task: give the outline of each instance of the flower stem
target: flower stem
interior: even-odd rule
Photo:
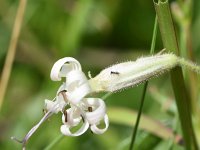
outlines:
[[[183,58],[179,58],[179,62],[182,67],[185,67],[192,71],[198,73],[196,74],[200,74],[200,66],[195,64],[192,62],[188,60],[186,60]]]
[[[43,149],[46,150],[50,150],[64,138],[64,135],[62,134],[60,134],[54,141],[45,148]]]
[[[179,115],[180,120],[184,139],[185,146],[187,150],[197,150],[198,146],[195,135],[192,123],[192,118],[191,113],[189,107],[190,97],[188,96],[184,81],[184,80],[181,67],[175,67],[171,72],[171,80],[175,97]],[[158,18],[159,26],[162,39],[164,47],[168,50],[173,52],[177,55],[179,55],[179,49],[176,35],[170,10],[168,0],[163,0],[165,1],[159,2],[154,1],[156,11]]]
[[[141,96],[141,101],[138,114],[137,117],[135,125],[132,136],[131,140],[131,144],[130,145],[129,150],[132,150],[134,146],[135,140],[137,134],[137,130],[139,125],[140,119],[141,116],[144,103],[146,91],[148,86],[148,82],[149,81],[145,82],[143,89],[142,98]],[[156,15],[155,20],[153,34],[153,36],[151,44],[150,54],[153,54],[155,49],[156,38],[157,34],[157,17]]]
[[[146,90],[148,85],[148,81],[146,82],[145,82],[142,95],[141,101],[137,117],[135,125],[133,132],[133,133],[130,146],[129,149],[130,150],[132,150],[134,147],[135,139],[136,137],[139,124],[141,115],[142,113],[143,106],[145,98]]]

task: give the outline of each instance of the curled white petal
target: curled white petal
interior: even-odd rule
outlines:
[[[93,133],[97,134],[101,134],[105,132],[108,129],[109,125],[109,120],[107,115],[106,114],[106,106],[103,100],[99,98],[85,98],[83,102],[84,103],[86,107],[92,107],[92,111],[90,112],[86,112],[85,114],[86,118],[90,124],[91,125],[90,127],[93,132]],[[106,127],[102,129],[97,126],[100,122],[103,118],[104,120],[105,126]]]
[[[67,125],[62,125],[60,129],[61,133],[67,136],[79,136],[86,132],[86,131],[89,127],[89,124],[86,119],[83,124],[79,130],[74,133],[73,134],[70,130],[71,127]]]
[[[73,89],[75,90],[71,92],[67,92],[67,95],[69,102],[75,105],[81,101],[85,96],[91,92],[91,89],[88,83],[84,83],[86,84],[83,84],[75,89]]]
[[[61,92],[63,91],[67,91],[66,83],[63,83],[59,88],[57,91],[57,95]]]
[[[66,103],[62,95],[59,94],[56,98],[56,100],[54,101],[49,100],[45,99],[45,110],[48,111],[52,112],[53,113],[58,113],[58,112],[63,110],[63,109],[66,105]]]
[[[45,99],[45,104],[44,109],[48,112],[56,113],[57,115],[58,112],[62,110],[65,105],[66,104],[59,104],[58,101],[54,101]]]
[[[44,109],[47,111],[52,109],[55,104],[55,102],[51,100],[45,99],[45,104]],[[57,112],[58,111],[54,112],[57,113]]]
[[[53,65],[50,76],[53,81],[60,81],[61,79],[61,77],[65,77],[67,73],[71,71],[72,70],[81,70],[81,66],[79,62],[75,59],[71,57],[66,57],[61,59],[60,59]]]
[[[63,109],[66,105],[67,104],[62,94],[60,94],[56,97],[56,101],[54,102],[56,102],[58,106],[58,110],[60,111],[64,110]]]
[[[78,109],[72,108],[68,108],[70,109],[67,109],[65,114],[62,115],[62,121],[64,125],[67,125],[72,127],[73,126],[77,126],[81,121],[82,120],[81,113]],[[65,116],[66,115],[68,116]]]
[[[66,85],[69,92],[74,90],[74,89],[78,87],[84,83],[87,83],[88,81],[85,75],[82,71],[78,70],[73,70],[69,72],[66,77],[67,79]]]
[[[93,133],[98,134],[102,134],[108,129],[109,125],[109,120],[107,115],[105,115],[104,118],[105,128],[101,129],[96,125],[98,124],[94,124],[90,126],[91,129]]]
[[[66,84],[68,93],[67,91],[68,100],[73,104],[76,104],[84,97],[89,93],[91,92],[91,88],[90,87],[87,79],[85,75],[82,71],[78,70],[74,70],[70,72],[67,75],[67,80]]]
[[[90,124],[95,124],[99,122],[101,120],[102,120],[106,113],[106,108],[105,104],[103,100],[99,98],[85,98],[84,101],[84,105],[85,103],[86,107],[92,107],[92,112],[86,112],[85,114],[86,118]]]

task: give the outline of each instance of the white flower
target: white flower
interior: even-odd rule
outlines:
[[[60,87],[57,92],[57,94],[53,101],[45,99],[45,111],[47,112],[41,120],[30,130],[22,141],[20,141],[13,137],[11,138],[17,141],[23,143],[23,149],[25,149],[25,145],[27,141],[31,136],[43,122],[53,114],[57,114],[59,112],[63,112],[62,119],[63,124],[60,129],[62,134],[69,136],[78,136],[83,134],[89,127],[93,133],[100,134],[104,133],[107,129],[109,125],[109,121],[106,112],[106,108],[105,104],[103,100],[99,98],[92,98],[86,97],[91,93],[105,91],[112,92],[132,86],[134,86],[162,73],[168,71],[177,66],[184,66],[198,73],[200,72],[200,67],[196,65],[191,62],[178,57],[173,54],[162,54],[148,57],[140,58],[135,61],[131,61],[118,64],[112,66],[103,70],[95,77],[90,79],[89,81],[83,72],[80,63],[75,59],[70,57],[66,57],[59,60],[53,65],[50,76],[53,81],[60,81],[63,77],[66,80]],[[81,128],[74,132],[71,131],[72,128],[78,125],[82,123]],[[105,126],[102,130],[98,126],[103,119]]]
[[[93,92],[87,79],[85,75],[82,71],[81,66],[79,62],[73,58],[69,57],[66,57],[59,60],[53,65],[50,76],[53,81],[59,81],[63,78],[67,79],[60,87],[57,92],[56,97],[52,101],[45,99],[45,111],[46,113],[39,123],[34,126],[28,133],[22,141],[20,141],[13,137],[13,139],[23,143],[23,149],[25,149],[26,142],[42,123],[53,114],[57,114],[59,112],[63,112],[62,119],[63,124],[60,129],[62,134],[69,136],[78,136],[83,134],[89,127],[93,133],[100,134],[104,133],[107,129],[109,125],[109,121],[106,112],[106,106],[103,100],[99,98],[87,98],[86,96]],[[82,124],[80,128],[76,132],[71,132],[71,128],[80,125],[78,124]],[[105,126],[102,130],[98,126],[100,123],[103,119]]]
[[[69,109],[66,110],[64,114],[63,112],[62,119],[64,125],[61,126],[61,131],[64,135],[71,136],[78,136],[84,133],[87,129],[88,129],[89,125],[93,133],[100,134],[104,133],[107,129],[109,125],[108,117],[106,114],[106,107],[104,101],[98,98],[84,98],[82,102],[81,102],[79,106],[74,106]],[[80,129],[74,133],[71,132],[70,129],[71,128],[78,125],[82,121],[83,123]],[[103,118],[105,124],[105,128],[103,129],[98,128],[97,124],[98,125]]]
[[[47,100],[45,101],[46,111],[52,111],[57,114],[60,110],[63,113],[62,118],[64,125],[61,126],[61,131],[64,135],[73,136],[78,136],[82,134],[90,127],[93,132],[97,134],[102,134],[107,130],[109,123],[108,118],[106,114],[106,107],[104,101],[98,98],[85,98],[85,96],[92,92],[88,81],[84,73],[82,72],[81,67],[79,62],[73,58],[67,57],[59,60],[55,63],[51,71],[51,79],[55,81],[61,80],[61,76],[66,78],[66,82],[61,86],[57,92],[57,97],[55,102]],[[69,129],[77,125],[82,122],[83,123],[80,129],[73,134]],[[104,129],[99,129],[97,126],[103,118],[106,125]],[[70,108],[63,110],[67,104]],[[91,113],[89,110],[87,109],[91,109]]]

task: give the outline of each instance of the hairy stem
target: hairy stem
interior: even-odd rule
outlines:
[[[196,74],[200,74],[200,66],[193,63],[192,61],[186,60],[183,58],[179,58],[178,60],[180,65],[183,67],[185,67],[192,71],[198,73]]]

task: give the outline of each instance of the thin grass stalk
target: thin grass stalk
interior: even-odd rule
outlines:
[[[1,109],[5,95],[6,91],[10,76],[14,59],[16,51],[17,44],[20,33],[21,28],[24,16],[24,14],[26,6],[27,1],[25,0],[20,0],[14,24],[13,29],[9,46],[7,55],[5,60],[5,64],[4,64],[2,73],[0,83],[0,111]]]
[[[50,150],[64,138],[64,135],[60,134],[62,135],[60,135],[52,142],[45,148],[43,149],[46,150]]]
[[[134,147],[134,145],[136,137],[139,124],[143,108],[145,98],[146,92],[148,86],[148,82],[149,81],[145,82],[143,89],[141,100],[141,101],[137,117],[135,125],[132,136],[130,145],[129,149],[132,150]],[[155,20],[153,34],[153,36],[151,44],[150,54],[153,54],[155,49],[156,38],[157,34],[157,17],[156,15]]]
[[[185,146],[187,150],[198,150],[198,147],[194,132],[194,130],[192,124],[191,111],[190,113],[189,105],[190,99],[187,93],[184,81],[181,67],[176,67],[170,72],[171,76],[171,80],[175,97],[179,115],[180,120],[182,129]],[[168,50],[176,54],[177,55],[179,55],[179,51],[178,44],[176,36],[169,6],[168,0],[165,0],[161,2],[156,2],[154,1],[156,12],[158,17],[158,21],[162,39],[164,47]]]
[[[141,100],[139,109],[135,125],[132,136],[130,145],[129,150],[135,149],[134,148],[134,146],[136,137],[139,124],[143,108],[145,98],[147,86],[148,86],[148,82],[145,82],[143,89]]]

